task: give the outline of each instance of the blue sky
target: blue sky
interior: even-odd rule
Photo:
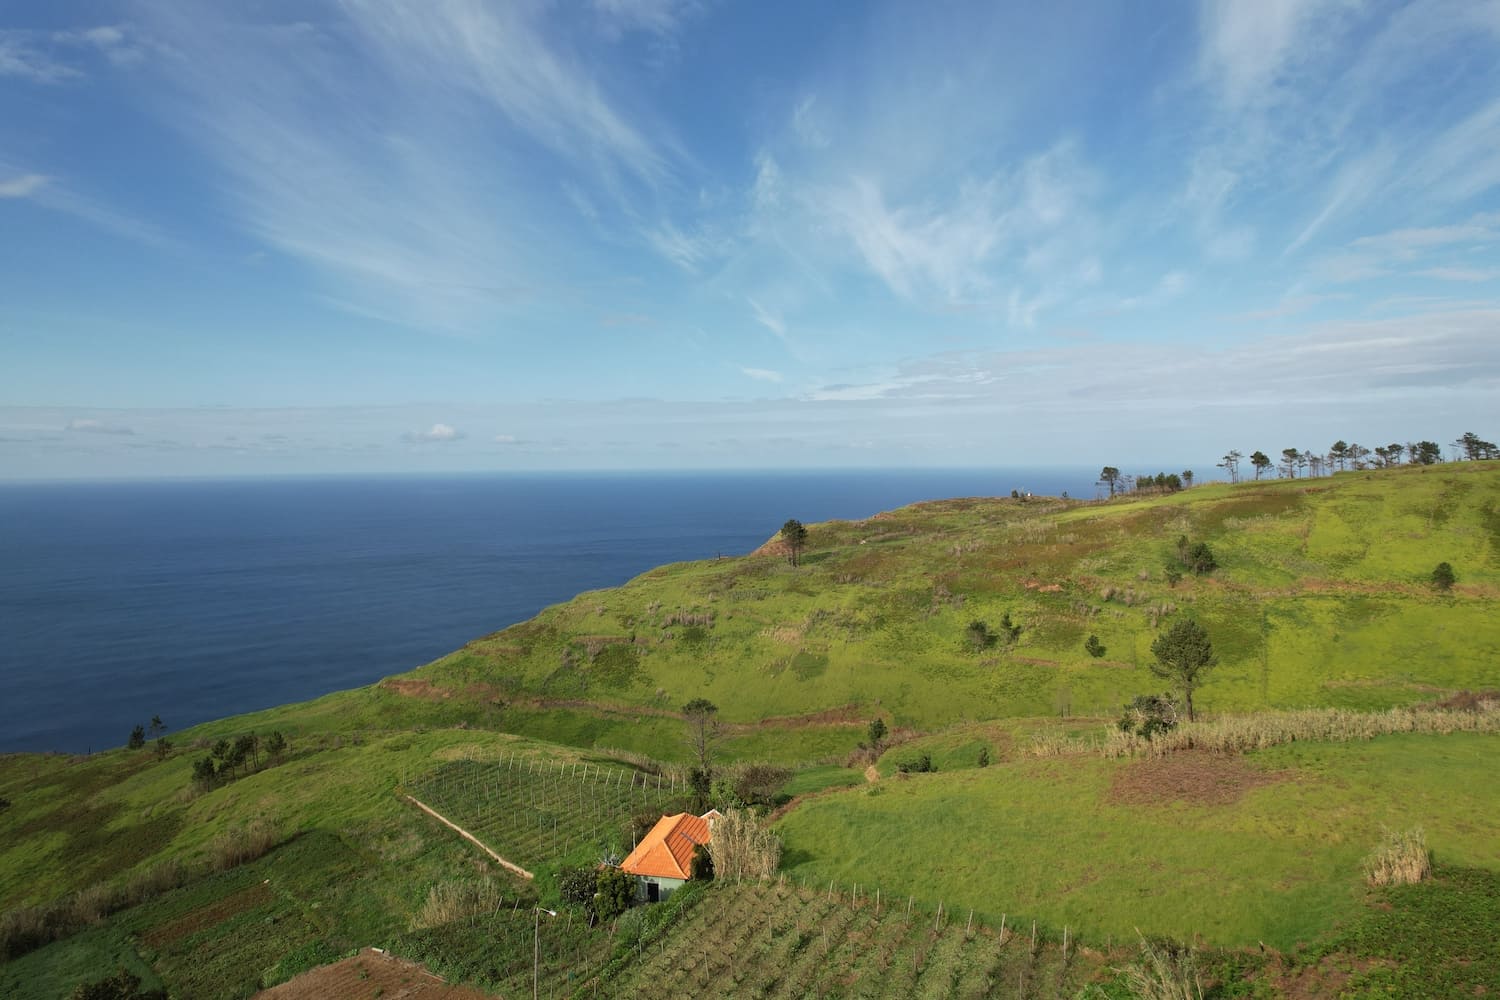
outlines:
[[[19,2],[0,10],[0,478],[542,469],[1188,463],[1205,473],[1225,451],[1452,438],[1469,429],[1494,439],[1500,352],[1500,2],[1379,2],[786,4],[672,0],[529,2]]]

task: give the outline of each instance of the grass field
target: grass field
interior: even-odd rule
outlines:
[[[872,885],[977,912],[996,922],[1003,909],[1035,916],[1055,930],[1067,924],[1091,941],[1128,939],[1136,928],[1227,946],[1266,944],[1287,949],[1355,916],[1364,894],[1359,863],[1387,828],[1423,826],[1437,858],[1452,863],[1500,870],[1500,835],[1493,818],[1500,809],[1500,783],[1489,780],[1500,736],[1459,734],[1448,736],[1391,736],[1360,744],[1299,744],[1240,757],[1188,754],[1159,761],[1007,761],[984,768],[897,778],[809,800],[777,826],[787,846],[782,866],[800,878]]]
[[[663,758],[681,758],[675,735],[660,716],[698,695],[714,700],[733,723],[808,716],[851,705],[900,725],[932,728],[967,719],[1110,712],[1131,695],[1158,685],[1145,669],[1156,630],[1176,616],[1193,615],[1208,626],[1222,665],[1200,697],[1207,711],[1322,705],[1380,709],[1494,681],[1500,623],[1489,610],[1500,589],[1500,468],[1494,463],[1464,463],[1304,480],[1205,486],[1176,495],[1099,504],[973,499],[922,504],[861,521],[814,525],[804,565],[794,569],[775,553],[660,567],[615,590],[588,593],[466,647],[387,686],[426,698],[483,691],[496,712],[526,717],[525,732],[544,738],[623,745]],[[1221,567],[1211,575],[1169,583],[1166,572],[1180,535],[1210,543]],[[975,652],[964,643],[965,626],[977,618],[993,626],[1005,612],[1023,627],[1018,641]],[[1436,593],[1427,580],[1439,559],[1453,563],[1460,581],[1451,593]],[[1096,660],[1082,649],[1088,634],[1099,635],[1107,654]],[[619,725],[600,706],[635,711],[635,722]]]

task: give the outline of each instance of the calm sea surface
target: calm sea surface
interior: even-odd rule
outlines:
[[[660,563],[746,553],[774,534],[785,519],[859,518],[921,499],[1008,494],[1013,489],[1092,497],[1094,472],[1079,469],[991,470],[774,474],[512,475],[368,479],[306,479],[0,485],[0,751],[100,749],[123,744],[131,726],[159,713],[171,729],[362,685],[428,662],[478,636],[518,622],[583,590],[616,585]]]

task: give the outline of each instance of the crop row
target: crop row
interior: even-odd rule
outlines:
[[[1076,945],[1065,956],[1063,944],[1027,927],[988,928],[960,914],[924,911],[908,899],[893,900],[836,890],[822,890],[781,883],[716,886],[668,933],[612,982],[596,984],[601,995],[644,998],[696,995],[755,998],[848,997],[1048,997],[1075,993],[1095,962],[1080,958]]]
[[[412,783],[413,794],[504,856],[521,864],[537,864],[564,857],[582,844],[603,849],[628,845],[628,823],[633,815],[664,811],[681,803],[685,790],[678,780],[626,769],[574,762],[552,762],[518,755],[491,762],[463,760],[448,762]]]

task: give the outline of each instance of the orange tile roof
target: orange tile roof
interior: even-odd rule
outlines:
[[[662,877],[687,880],[691,877],[691,861],[696,845],[709,843],[710,837],[710,826],[707,819],[686,813],[662,817],[620,865],[621,870],[637,876]]]

